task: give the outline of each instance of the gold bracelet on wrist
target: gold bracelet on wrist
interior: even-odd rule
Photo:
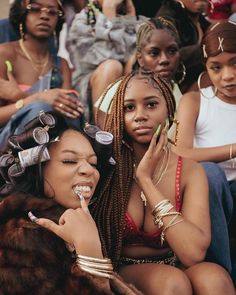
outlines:
[[[23,99],[19,99],[15,104],[15,109],[16,107],[17,111],[24,107],[24,100]]]

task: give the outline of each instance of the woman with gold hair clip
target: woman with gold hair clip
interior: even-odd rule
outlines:
[[[213,85],[206,88],[201,88],[201,75],[198,80],[199,88],[199,92],[190,92],[184,95],[181,99],[177,113],[177,117],[180,123],[179,126],[178,143],[174,150],[178,154],[214,167],[209,187],[212,192],[215,196],[212,200],[211,207],[218,206],[218,203],[223,201],[222,213],[216,214],[213,217],[212,237],[218,238],[215,242],[216,250],[216,254],[219,258],[229,256],[230,252],[228,238],[228,229],[227,224],[232,216],[233,206],[233,197],[236,191],[236,134],[235,130],[236,122],[236,45],[235,37],[236,33],[236,23],[229,21],[213,24],[205,34],[202,40],[202,49],[207,71]],[[234,280],[236,275],[235,246],[232,245],[234,274]],[[228,261],[228,270],[231,271],[231,261]],[[222,168],[218,174],[217,166]],[[225,246],[220,242],[225,241]],[[235,230],[232,233],[235,238]],[[235,213],[232,218],[235,219]]]
[[[197,163],[179,156],[172,152],[168,144],[167,131],[172,124],[175,111],[175,100],[168,82],[152,72],[141,69],[120,79],[111,85],[103,95],[102,100],[108,95],[112,97],[112,106],[105,119],[104,130],[112,133],[114,137],[113,149],[116,165],[105,183],[103,191],[98,197],[91,211],[98,226],[107,254],[112,260],[115,267],[123,278],[134,285],[146,295],[187,294],[235,295],[232,282],[228,273],[218,264],[204,262],[206,251],[210,243],[210,223],[207,179],[201,166]]]
[[[41,110],[48,111],[55,110],[65,116],[73,125],[80,126],[83,107],[75,92],[71,93],[71,73],[67,63],[64,59],[60,59],[56,54],[52,54],[49,50],[49,40],[54,36],[55,43],[63,22],[63,8],[60,0],[15,0],[11,6],[10,15],[10,20],[20,39],[16,41],[5,43],[0,45],[0,144],[0,149],[7,140],[8,136],[14,132],[17,134],[23,130],[24,125],[30,121]],[[57,43],[55,45],[55,53],[57,49]]]

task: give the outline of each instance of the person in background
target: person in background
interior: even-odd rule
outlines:
[[[182,47],[181,46],[180,52],[181,58],[186,68],[186,76],[181,87],[182,94],[191,89],[191,85],[195,90],[196,86],[196,82],[199,75],[203,70],[203,62],[201,58],[201,53],[200,44],[203,34],[207,29],[210,24],[206,18],[202,15],[207,11],[208,1],[206,0],[193,0],[195,1],[189,0],[178,1],[172,0],[164,0],[161,6],[156,15],[164,17],[171,18],[174,24],[177,29],[179,34]]]
[[[221,199],[222,193],[226,197],[223,208],[226,218],[219,218],[219,215],[215,215],[213,220],[217,227],[212,227],[220,234],[219,239],[228,234],[227,225],[232,217],[233,205],[233,200],[232,196],[235,196],[235,191],[236,172],[235,168],[236,146],[236,135],[235,131],[236,117],[236,73],[235,69],[236,61],[236,44],[235,40],[236,28],[236,23],[229,21],[224,21],[212,25],[205,34],[202,40],[202,48],[207,72],[211,81],[212,85],[204,89],[201,85],[201,75],[199,78],[199,91],[186,93],[181,99],[177,113],[177,118],[179,122],[178,143],[174,150],[178,154],[199,162],[213,162],[214,167],[218,165],[223,169],[224,173],[216,173],[214,180],[216,189],[212,192],[216,196],[211,200],[217,202]],[[219,253],[219,257],[223,254],[221,246],[216,249]],[[235,278],[235,258],[234,256],[233,266],[234,280]],[[227,242],[227,251],[229,254],[229,246]],[[233,248],[233,254],[235,257],[235,252]]]
[[[49,37],[58,35],[63,22],[63,8],[60,0],[15,0],[11,7],[10,14],[10,19],[20,39],[16,41],[2,44],[0,46],[0,124],[1,128],[0,133],[0,147],[2,147],[6,141],[8,136],[14,132],[17,134],[23,130],[24,125],[32,119],[41,110],[56,110],[65,116],[74,126],[78,126],[82,123],[81,119],[83,111],[83,107],[76,94],[71,91],[71,72],[66,61],[51,53],[49,49]]]
[[[67,44],[67,48],[74,68],[73,77],[73,85],[81,94],[85,108],[85,116],[89,121],[93,116],[93,105],[108,85],[124,74],[125,72],[130,71],[135,47],[137,25],[147,18],[141,16],[137,17],[135,9],[132,0],[121,0],[117,1],[113,0],[102,0],[94,1],[90,0],[85,8],[75,16],[68,33]]]

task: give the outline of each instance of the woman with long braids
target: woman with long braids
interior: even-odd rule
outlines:
[[[203,262],[210,240],[210,225],[208,191],[207,179],[201,166],[196,163],[178,156],[171,151],[168,143],[167,130],[172,124],[175,111],[175,101],[169,83],[152,72],[148,72],[141,69],[120,79],[109,87],[102,97],[104,100],[108,96],[112,96],[112,103],[104,123],[104,130],[111,132],[114,136],[114,157],[116,161],[116,166],[108,178],[100,195],[96,201],[91,211],[94,217],[105,245],[105,249],[113,264],[125,280],[132,283],[145,294],[179,294],[183,295],[188,294],[235,294],[232,282],[227,272],[220,266],[216,264]]]
[[[83,108],[80,101],[71,92],[71,73],[66,61],[60,58],[49,50],[49,41],[54,38],[55,42],[62,26],[64,14],[62,4],[60,0],[15,0],[11,6],[10,15],[10,20],[20,39],[16,41],[0,44],[0,148],[7,141],[7,137],[13,133],[19,134],[23,129],[24,125],[37,115],[40,110],[48,111],[51,110],[56,110],[64,116],[75,126],[79,126],[81,122],[81,116],[83,112]]]

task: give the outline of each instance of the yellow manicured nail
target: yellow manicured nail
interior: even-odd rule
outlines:
[[[7,69],[8,72],[12,72],[13,69],[12,66],[11,62],[8,60],[5,61],[5,62]]]

